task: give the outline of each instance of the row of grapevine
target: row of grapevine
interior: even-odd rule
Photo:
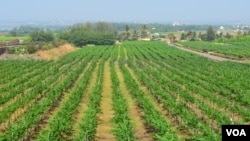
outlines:
[[[188,48],[194,49],[199,51],[208,52],[214,52],[214,54],[218,55],[222,55],[229,58],[237,59],[241,59],[245,57],[246,58],[250,58],[250,53],[249,55],[250,50],[249,48],[250,42],[242,42],[226,43],[222,43],[204,42],[181,42],[178,44],[180,44],[185,47],[190,47]]]
[[[154,107],[152,102],[139,87],[124,64],[124,62],[125,58],[121,58],[119,61],[119,65],[123,73],[123,74],[125,81],[125,82],[131,93],[133,95],[145,114],[145,120],[149,127],[150,128],[154,131],[154,138],[158,140],[178,140],[176,133],[173,130],[170,125],[159,112]]]
[[[59,85],[58,84],[45,93],[45,94],[39,101],[39,103],[37,102],[33,105],[29,109],[24,115],[7,127],[7,128],[4,135],[3,133],[3,138],[10,139],[17,139],[21,137],[26,131],[32,125],[37,124],[39,120],[41,120],[43,112],[56,102],[59,98],[63,91],[67,89],[69,87],[74,83],[75,79],[79,74],[79,71],[86,65],[82,65],[80,64],[72,70],[70,67],[63,67],[67,70],[66,72],[59,70],[59,73],[57,72],[59,76],[68,76],[61,80],[61,81]],[[85,64],[91,59],[94,54],[90,54],[89,57],[85,56]],[[75,58],[72,58],[66,61],[66,62],[74,64],[71,60]],[[22,125],[23,126],[18,126],[18,125]],[[32,119],[29,118],[32,117]]]
[[[230,72],[229,68],[226,68],[222,63],[220,67],[218,65],[217,69],[224,68],[220,71],[221,72],[213,75],[217,76],[217,77],[206,77],[210,74],[204,75],[204,74],[206,66],[198,65],[192,64],[194,65],[188,65],[184,63],[171,61],[166,64],[159,62],[160,66],[159,70],[164,71],[168,71],[160,69],[165,67],[161,67],[166,66],[168,70],[171,69],[173,75],[173,73],[178,75],[181,77],[177,80],[180,80],[181,85],[185,85],[186,87],[190,89],[194,92],[199,94],[205,97],[209,97],[209,99],[213,99],[214,102],[218,103],[218,105],[222,105],[229,108],[235,112],[240,112],[240,114],[244,116],[245,120],[249,120],[249,112],[247,112],[246,108],[248,100],[243,98],[247,95],[248,87],[245,86],[249,81],[245,79],[245,82],[243,77],[234,78],[232,82],[231,83],[237,82],[235,83],[239,86],[237,88],[236,86],[230,87],[232,86],[226,82],[231,79],[229,79],[229,77],[228,72]],[[236,63],[230,65],[236,65],[244,72],[247,66],[248,65],[239,65]],[[227,95],[224,94],[219,92],[217,95],[213,94],[216,93],[221,90],[224,91],[228,91]],[[218,79],[218,75],[219,76],[223,75],[223,79],[222,80],[221,76],[219,81]],[[194,66],[200,66],[199,70],[195,69],[196,67]],[[241,75],[250,75],[246,72],[245,72]],[[167,73],[170,77],[171,77],[171,73]],[[232,105],[232,99],[235,104]],[[184,82],[190,81],[190,83],[186,83]],[[187,61],[191,63],[192,60]],[[214,72],[212,71],[211,71],[210,75]],[[222,94],[221,95],[220,98],[218,94]],[[184,66],[181,69],[180,66]],[[204,71],[200,70],[204,69]],[[228,76],[224,76],[224,75],[228,75]],[[155,64],[151,64],[154,65],[155,67]],[[214,65],[216,65],[215,62]],[[192,71],[189,70],[192,69]],[[216,71],[218,70],[213,70]],[[236,76],[231,76],[234,77]],[[215,81],[210,81],[213,80]],[[234,81],[237,80],[239,81]],[[243,82],[245,83],[240,83]]]
[[[11,140],[97,140],[104,136],[102,130],[103,126],[108,126],[108,133],[117,140],[137,140],[137,128],[133,125],[134,120],[130,110],[137,108],[140,113],[138,118],[147,132],[147,136],[156,140],[220,140],[221,124],[238,124],[249,123],[250,115],[248,111],[250,107],[249,94],[250,76],[249,69],[250,65],[230,62],[215,62],[197,55],[185,52],[160,42],[125,42],[117,46],[107,46],[85,47],[67,55],[55,61],[1,61],[0,84],[0,141]],[[112,115],[106,117],[105,122],[101,120],[107,111],[103,110],[105,104],[110,104],[107,109],[111,109]],[[128,95],[133,98],[136,105],[129,103]],[[85,111],[78,116],[79,109],[84,106]],[[105,97],[106,93],[110,94]],[[107,91],[104,90],[110,87]]]
[[[147,86],[155,96],[157,100],[163,101],[167,99],[167,94],[174,98],[173,100],[182,101],[183,107],[190,108],[186,104],[196,105],[205,115],[211,119],[211,121],[215,120],[218,125],[216,130],[217,134],[221,124],[242,123],[243,121],[238,122],[239,118],[235,121],[231,114],[236,113],[244,118],[244,122],[249,122],[249,113],[246,109],[246,102],[250,102],[245,97],[245,102],[244,102],[241,94],[236,94],[239,92],[247,94],[247,89],[246,84],[249,84],[249,80],[245,79],[242,75],[249,75],[246,70],[249,66],[249,65],[233,63],[216,63],[195,55],[188,53],[186,53],[165,45],[157,43],[144,43],[140,42],[134,43],[129,42],[133,45],[124,45],[127,51],[129,58],[127,62],[133,71],[135,71],[138,77],[142,82],[142,84]],[[225,106],[230,109],[231,115],[218,109],[209,105],[201,99],[197,99],[193,96],[195,92],[195,95],[201,95],[206,100],[211,100],[217,104],[217,106]],[[212,91],[209,87],[211,84],[215,90],[225,89],[229,93],[226,95],[217,96],[215,91]],[[237,82],[237,86],[232,87],[225,81],[230,77],[236,77],[233,80]],[[210,128],[215,125],[203,121],[207,129],[202,132],[206,134],[211,132]],[[236,72],[235,68],[240,68],[244,73],[240,75],[239,73],[235,76],[235,74],[230,72]],[[206,64],[217,69],[208,71]],[[218,139],[218,135],[209,134],[212,135],[206,139],[210,139],[214,137]],[[218,81],[217,76],[223,76],[223,81]],[[166,110],[173,106],[167,105]],[[233,91],[235,97],[230,97]],[[214,82],[208,82],[213,78]],[[208,73],[211,75],[204,75],[204,73]],[[216,73],[218,74],[214,76],[211,74]],[[170,104],[172,102],[166,102],[166,104]],[[223,101],[223,105],[219,104]],[[218,112],[222,112],[221,114],[217,114]],[[165,96],[165,98],[160,96],[160,95]],[[233,70],[229,70],[233,67]],[[203,119],[197,119],[201,121]],[[199,129],[198,127],[193,129]],[[233,99],[233,104],[231,104]]]
[[[96,65],[96,62],[92,62],[88,69],[84,72],[84,76],[80,78],[79,77],[79,81],[76,85],[73,90],[71,90],[69,99],[64,103],[60,109],[56,114],[49,122],[50,130],[46,130],[46,129],[40,133],[38,140],[44,141],[45,140],[63,140],[67,137],[64,138],[64,136],[70,136],[71,134],[71,127],[72,121],[71,117],[79,103],[85,89],[86,89],[88,82],[89,79],[91,75],[91,73]]]
[[[33,81],[33,79],[27,82],[33,85],[35,85],[31,88],[30,88],[25,85],[20,85],[23,87],[23,91],[14,93],[15,92],[10,91],[13,96],[18,95],[14,98],[17,100],[12,100],[14,101],[7,105],[7,107],[3,107],[2,110],[0,110],[1,121],[0,122],[1,123],[7,120],[11,113],[13,113],[15,110],[24,106],[28,103],[33,99],[37,97],[36,102],[38,102],[41,97],[45,94],[46,94],[47,90],[51,87],[53,83],[58,82],[59,78],[60,78],[61,74],[63,74],[70,71],[70,68],[78,64],[72,63],[66,67],[63,69],[61,69],[61,73],[56,73],[58,69],[59,69],[60,65],[56,67],[53,67],[53,70],[50,70],[56,72],[54,73],[48,73],[42,74],[44,73],[39,74],[39,77],[43,78],[41,79],[36,79],[36,81]],[[7,102],[10,97],[4,96],[3,96],[1,100],[2,100],[5,102]],[[25,89],[29,89],[31,90],[27,92],[23,92],[26,90]],[[49,69],[48,67],[47,65],[47,69]]]
[[[179,124],[179,131],[183,128],[185,128],[187,132],[193,136],[188,137],[191,139],[200,139],[209,140],[213,139],[214,140],[219,138],[218,134],[217,136],[213,131],[210,131],[210,125],[206,123],[205,127],[201,120],[187,107],[187,103],[186,101],[182,102],[179,97],[185,97],[185,98],[193,100],[191,96],[186,93],[181,94],[180,88],[179,91],[178,88],[172,85],[159,74],[156,72],[151,71],[146,67],[142,67],[146,64],[141,64],[142,66],[138,65],[139,62],[135,62],[133,63],[129,61],[129,65],[133,71],[137,74],[138,78],[143,82],[143,84],[147,86],[156,100],[162,103],[165,107],[171,114],[172,118],[176,119],[176,124]],[[162,79],[162,83],[156,82]],[[151,74],[151,78],[147,77],[150,76],[147,74]],[[138,68],[142,68],[139,71]],[[176,89],[177,91],[178,89],[178,93],[176,93]],[[169,87],[166,89],[164,88]],[[169,89],[174,88],[171,90]],[[170,86],[165,86],[168,85]]]
[[[98,72],[97,70],[98,75],[98,79],[97,79],[95,87],[92,90],[92,92],[90,96],[90,102],[88,105],[88,109],[86,112],[84,117],[83,118],[81,123],[80,124],[80,132],[79,136],[75,137],[74,136],[74,140],[93,140],[96,132],[97,122],[97,118],[96,114],[100,112],[100,108],[99,106],[101,98],[102,85],[103,81],[104,62],[105,61],[101,61],[99,65]]]
[[[113,94],[113,107],[115,112],[114,121],[116,125],[114,129],[114,134],[116,135],[116,139],[121,141],[124,140],[130,141],[134,140],[134,133],[130,118],[128,112],[128,105],[126,99],[124,98],[122,93],[120,89],[119,88],[120,83],[118,77],[116,73],[115,66],[116,61],[117,61],[116,57],[118,52],[114,52],[116,53],[111,54],[113,55],[110,61],[111,75],[112,84]],[[117,51],[117,49],[115,50]]]

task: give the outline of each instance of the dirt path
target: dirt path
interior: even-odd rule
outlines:
[[[229,59],[213,55],[212,55],[208,53],[204,53],[192,50],[192,49],[185,48],[174,45],[169,45],[172,46],[181,50],[192,53],[197,54],[204,57],[208,58],[215,61],[229,61],[241,63],[246,63],[242,61]]]
[[[148,134],[145,126],[144,126],[142,118],[144,115],[144,114],[138,107],[135,102],[132,98],[124,82],[124,77],[123,79],[122,73],[118,65],[115,65],[115,69],[120,83],[120,86],[119,87],[121,91],[124,96],[124,97],[128,103],[128,108],[129,116],[131,117],[131,121],[134,127],[135,135],[136,140],[147,141],[151,141],[153,140],[149,133]]]
[[[125,59],[128,60],[128,57],[126,48],[122,48],[124,49]]]
[[[0,60],[42,60],[43,58],[35,54],[4,54],[0,55]]]
[[[90,99],[89,98],[93,88],[94,88],[97,78],[97,72],[99,64],[97,64],[97,65],[93,72],[91,77],[90,78],[89,83],[80,102],[79,106],[78,106],[76,111],[74,115],[73,116],[74,122],[72,127],[73,135],[74,136],[78,136],[80,132],[80,126],[79,126],[84,116],[84,115],[86,112],[88,108],[88,104],[90,101]]]
[[[122,47],[118,46],[118,54],[117,59],[119,60],[121,58],[120,54],[121,50],[120,52],[121,48]]]
[[[112,83],[110,69],[109,65],[109,61],[106,61],[104,65],[104,75],[102,91],[101,96],[102,96],[100,104],[100,107],[101,113],[98,114],[98,125],[96,131],[96,135],[95,140],[106,141],[114,141],[115,139],[115,137],[112,132],[113,126],[114,128],[112,121],[114,114],[113,108],[112,105],[112,86],[111,88]]]

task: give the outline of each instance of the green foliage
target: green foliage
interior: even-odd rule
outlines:
[[[20,39],[26,41],[30,39],[30,37],[28,36],[0,36],[0,41],[8,41]]]
[[[196,31],[206,31],[208,27],[208,25],[185,25],[185,24],[178,26],[174,26],[171,24],[165,24],[153,23],[149,23],[145,25],[147,26],[147,27],[150,32],[170,32],[187,31],[191,31],[189,30]],[[116,28],[119,31],[123,31],[125,26],[128,25],[130,28],[131,29],[139,31],[141,29],[142,25],[141,23],[112,23],[112,26]],[[213,27],[217,28],[221,27],[219,25],[214,25]],[[231,27],[227,27],[225,28],[229,28]]]
[[[102,96],[104,82],[104,63],[110,61],[110,67],[112,90],[112,103],[107,103],[112,105],[114,112],[112,123],[113,131],[109,134],[114,134],[117,140],[138,140],[137,135],[133,130],[134,128],[131,114],[129,114],[130,106],[119,87],[121,80],[117,75],[118,70],[116,67],[120,68],[128,94],[132,97],[140,116],[139,118],[148,132],[146,135],[150,135],[154,140],[168,141],[187,140],[217,141],[221,139],[221,134],[219,130],[222,124],[243,124],[249,122],[250,118],[250,114],[249,110],[250,106],[249,98],[250,72],[249,74],[250,65],[232,62],[215,62],[201,56],[182,51],[176,48],[167,46],[165,42],[125,42],[118,47],[85,47],[67,55],[57,61],[36,61],[32,60],[26,61],[20,60],[14,61],[12,60],[0,61],[0,84],[4,86],[0,88],[0,105],[8,105],[0,109],[0,124],[8,123],[2,130],[0,134],[0,140],[28,140],[32,139],[44,141],[49,140],[57,141],[58,140],[94,140],[98,125],[103,119],[97,114],[101,112],[100,107]],[[221,45],[216,48],[225,47],[229,44],[220,44],[208,42],[187,42],[190,43],[201,43],[198,45]],[[23,108],[28,108],[13,120],[9,118]],[[94,86],[89,85],[89,80],[94,75],[98,75]],[[244,47],[249,47],[249,43],[245,42],[235,42],[231,45],[240,45]],[[87,106],[86,112],[77,111],[83,106]],[[90,95],[86,95],[86,88],[90,88]],[[84,98],[88,99],[87,103],[80,103]],[[80,112],[83,116],[74,116]],[[93,71],[96,67],[97,72]],[[77,129],[78,133],[74,133]]]
[[[54,41],[54,34],[53,36],[52,32],[46,32],[42,30],[38,31],[40,30],[36,30],[30,33],[31,41],[36,42],[50,42]]]
[[[13,30],[9,32],[10,35],[14,37],[18,36],[17,35],[17,32],[14,30]]]
[[[20,26],[20,27],[12,29],[9,33],[11,36],[21,36],[26,35],[34,31],[35,30],[39,30],[39,28],[30,26]]]
[[[25,54],[26,52],[24,47],[22,46],[18,46],[14,47],[8,47],[8,50],[10,54]]]
[[[196,42],[180,42],[180,44],[186,47],[205,52],[215,52],[215,53],[223,55],[225,57],[236,59],[246,58],[250,58],[250,50],[249,45],[250,47],[250,41],[240,42],[226,42],[226,38],[220,38],[215,41],[219,41],[223,39],[225,40],[225,41],[222,41],[222,43],[206,42],[202,41]],[[233,39],[230,40],[233,41]]]
[[[138,40],[139,36],[136,30],[134,30],[132,38],[133,42],[134,41]]]
[[[72,27],[59,35],[59,38],[67,41],[76,45],[77,46],[81,47],[88,44],[101,45],[112,45],[115,43],[116,37],[116,30],[114,30],[112,26],[107,23],[101,22],[99,22],[95,24],[86,23],[85,25],[79,24]]]
[[[176,38],[174,34],[173,33],[169,33],[168,36],[168,37],[170,41],[170,43],[174,43],[176,40]]]
[[[186,38],[185,34],[183,33],[182,32],[180,40],[185,40]]]
[[[215,40],[215,42],[221,43],[236,42],[249,42],[250,40],[250,35],[243,34],[239,34],[235,36],[233,36],[227,33],[224,37],[221,37]]]
[[[200,39],[203,41],[207,41],[207,34],[205,33],[200,35]]]
[[[215,37],[215,33],[212,27],[213,26],[209,26],[207,30],[207,41],[211,41],[215,40],[216,36]]]
[[[181,39],[179,40],[185,40],[192,41],[196,41],[196,32],[188,31],[186,34],[184,33],[181,34]]]
[[[126,41],[137,40],[138,38],[137,32],[135,30],[133,34],[132,31],[128,25],[126,25],[125,30],[120,33],[118,39],[121,41]]]
[[[142,26],[140,30],[140,34],[141,38],[148,38],[150,35],[150,33],[146,25],[145,24],[143,25]]]
[[[30,43],[32,44],[27,45],[26,49],[27,53],[31,54],[36,52],[38,49],[35,45],[36,44]]]
[[[138,40],[138,38],[144,39],[145,38],[149,38],[150,36],[150,32],[145,24],[143,25],[142,25],[138,33],[137,30],[134,30],[134,31],[130,29],[130,28],[127,24],[125,27],[125,31],[124,29],[121,33],[120,31],[119,38],[117,38],[121,41],[130,41],[134,40],[132,41]]]

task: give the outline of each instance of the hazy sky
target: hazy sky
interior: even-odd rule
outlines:
[[[227,22],[246,22],[250,23],[250,0],[1,0],[0,17],[0,21],[50,21],[54,20],[75,21],[100,21],[123,22],[131,22],[135,21],[140,22],[169,22],[176,21],[188,23],[214,23],[218,22],[222,23]]]

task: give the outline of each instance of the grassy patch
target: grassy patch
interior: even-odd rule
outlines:
[[[20,39],[21,40],[25,40],[25,41],[30,39],[30,36],[16,36],[18,37],[10,36],[0,36],[0,41],[8,41]]]

